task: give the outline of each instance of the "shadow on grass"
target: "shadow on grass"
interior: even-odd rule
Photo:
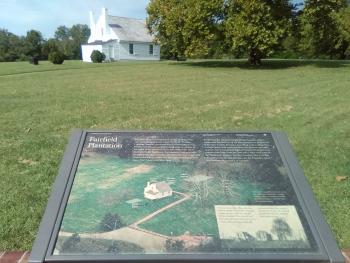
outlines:
[[[202,60],[194,61],[178,62],[173,65],[182,65],[195,67],[212,68],[236,68],[256,70],[261,70],[286,69],[295,67],[308,66],[313,66],[319,68],[333,68],[350,67],[350,61],[340,60],[296,60],[270,59],[262,61],[262,65],[258,66],[253,66],[248,63],[247,60],[243,60]]]

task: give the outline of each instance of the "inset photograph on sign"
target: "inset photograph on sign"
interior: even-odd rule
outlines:
[[[85,142],[61,224],[53,255],[138,254],[184,254],[225,253],[245,251],[280,253],[303,253],[318,250],[289,178],[287,170],[283,163],[271,134],[258,133],[254,134],[176,133],[139,134],[135,133],[88,133]]]

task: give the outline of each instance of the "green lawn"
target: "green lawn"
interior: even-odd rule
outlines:
[[[330,225],[341,247],[350,247],[350,62],[292,61],[267,61],[261,69],[248,68],[244,61],[232,62],[199,61],[186,63],[166,62],[131,62],[97,65],[67,62],[59,67],[43,63],[36,67],[27,63],[0,63],[0,209],[0,250],[30,249],[38,228],[58,166],[71,129],[76,128],[195,130],[282,130],[287,133]],[[335,176],[348,176],[346,180],[338,182]]]
[[[253,192],[259,191],[261,187],[260,185],[245,184],[239,185],[235,191],[241,195],[234,198],[225,198],[218,180],[215,178],[208,182],[209,187],[212,194],[210,194],[208,200],[205,201],[205,204],[202,208],[199,202],[192,199],[182,203],[179,205],[167,210],[148,221],[140,225],[140,227],[149,230],[165,235],[172,236],[170,235],[179,236],[187,232],[191,233],[193,235],[202,235],[202,234],[219,237],[218,228],[215,213],[214,206],[218,204],[233,205],[245,205],[249,200],[253,199]]]
[[[98,160],[80,164],[70,196],[62,226],[63,231],[75,233],[89,233],[100,232],[99,226],[104,216],[109,213],[117,213],[125,225],[129,225],[141,219],[147,215],[181,198],[178,194],[168,198],[153,201],[144,199],[143,189],[152,178],[157,179],[157,181],[166,181],[171,174],[177,175],[182,173],[187,170],[187,165],[175,166],[171,163],[156,164],[157,163],[126,160],[122,160],[118,158],[105,156],[98,158]],[[153,168],[148,172],[127,176],[123,175],[127,169],[147,164]],[[135,209],[126,201],[137,199],[142,200],[141,207]]]

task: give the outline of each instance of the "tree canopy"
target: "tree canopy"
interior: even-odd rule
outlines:
[[[162,44],[163,51],[168,53],[169,56],[177,59],[182,56],[193,57],[203,57],[209,53],[210,45],[216,38],[218,34],[218,26],[222,21],[223,9],[224,0],[213,0],[209,1],[203,0],[188,0],[184,1],[172,0],[151,0],[147,8],[148,15],[147,22],[148,27],[151,33],[156,37],[156,41]]]
[[[335,15],[336,22],[338,25],[338,30],[339,34],[337,39],[336,48],[340,50],[342,59],[343,58],[349,58],[350,56],[350,7],[346,7],[348,8],[343,8],[340,12]]]
[[[65,26],[59,26],[55,32],[55,39],[60,47],[60,51],[64,54],[66,58],[75,59],[81,59],[82,57],[81,49],[81,45],[87,43],[88,39],[90,35],[90,30],[88,26],[80,24],[76,24],[69,28]]]
[[[237,55],[248,54],[251,64],[260,64],[261,59],[272,54],[275,49],[288,32],[289,26],[288,18],[291,17],[291,9],[279,12],[273,9],[274,4],[268,4],[269,1],[254,0],[250,1],[240,0],[232,0],[230,5],[225,28],[227,40],[228,43],[232,52]]]
[[[116,230],[124,226],[124,224],[118,214],[107,213],[103,218],[101,222],[100,223],[100,231],[104,232],[107,231],[111,231]]]
[[[344,58],[349,56],[349,33],[347,4],[345,0],[306,0],[303,8],[287,0],[253,0],[249,1],[239,0],[151,0],[147,8],[148,17],[147,24],[150,31],[155,37],[157,42],[161,44],[164,57],[178,59],[182,57],[192,58],[203,57],[210,57],[216,54],[239,57],[249,57],[251,64],[259,64],[261,59],[272,55],[277,52],[290,52],[299,57],[315,57]]]
[[[81,45],[87,43],[91,31],[87,25],[77,24],[69,28],[65,26],[59,26],[55,33],[55,37],[45,40],[40,32],[36,30],[31,30],[27,32],[26,36],[18,36],[5,29],[0,29],[0,62],[7,61],[26,60],[30,57],[37,57],[41,59],[47,59],[51,52],[59,52],[63,54],[66,59],[81,59]]]
[[[301,22],[301,38],[300,47],[302,51],[311,56],[316,56],[319,54],[323,54],[332,58],[341,55],[343,47],[339,45],[340,29],[340,25],[337,16],[339,19],[339,12],[346,7],[346,0],[305,0],[305,8],[304,8],[300,18]]]

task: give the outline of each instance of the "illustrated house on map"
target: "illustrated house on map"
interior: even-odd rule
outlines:
[[[169,185],[169,184],[165,182],[161,182],[153,183],[148,182],[146,187],[144,189],[144,197],[147,199],[153,200],[165,198],[165,197],[172,196],[172,189]]]

